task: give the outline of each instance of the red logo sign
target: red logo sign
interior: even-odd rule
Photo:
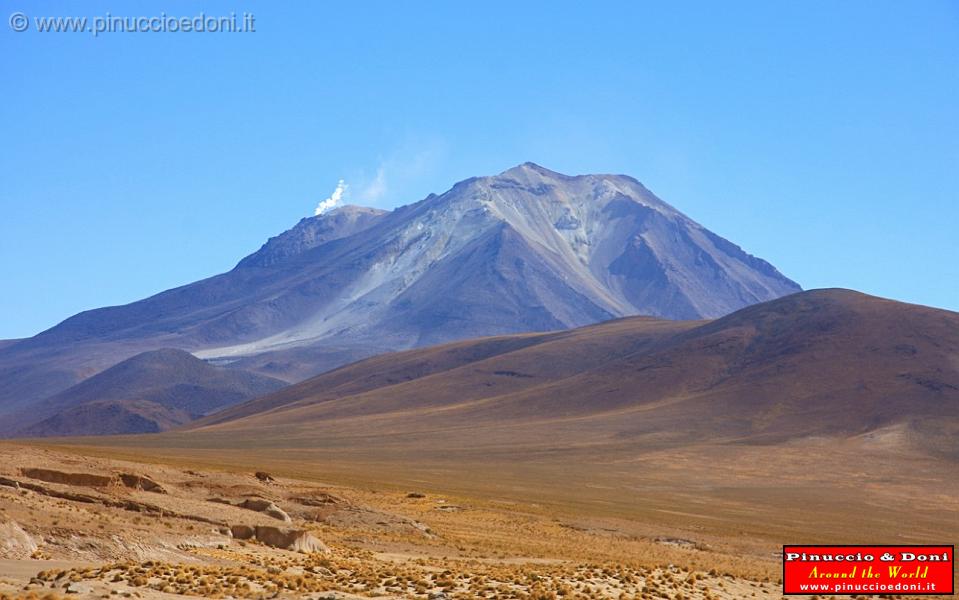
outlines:
[[[954,545],[934,546],[783,546],[783,594],[876,595],[880,594],[935,595],[949,595],[954,593]]]

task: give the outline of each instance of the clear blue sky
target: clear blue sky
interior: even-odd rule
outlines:
[[[806,288],[838,286],[959,311],[959,3],[947,0],[834,2],[517,2],[81,3],[0,0],[0,132],[0,338],[32,335],[81,310],[126,302],[229,269],[243,256],[305,216],[345,178],[350,201],[388,208],[417,200],[469,176],[495,173],[529,159],[561,173],[625,172],[704,225],[769,261]],[[256,33],[164,33],[62,34],[11,31],[7,17],[18,10],[29,16],[132,16],[254,13]]]

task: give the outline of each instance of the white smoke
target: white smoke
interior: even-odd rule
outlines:
[[[375,176],[372,180],[361,185],[358,189],[358,196],[364,203],[374,204],[383,198],[388,193],[387,168],[385,164],[381,164],[378,168]]]
[[[343,179],[339,180],[337,185],[330,197],[320,202],[315,209],[314,214],[316,216],[323,214],[335,208],[340,205],[344,194],[348,186]]]

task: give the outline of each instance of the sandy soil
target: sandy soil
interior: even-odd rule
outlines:
[[[0,526],[6,529],[0,549],[0,597],[174,598],[187,595],[226,598],[519,598],[779,598],[776,557],[748,557],[711,548],[702,542],[677,537],[644,535],[630,528],[628,521],[595,517],[568,518],[548,511],[540,504],[424,492],[357,488],[246,471],[211,468],[201,469],[87,456],[45,448],[5,444],[0,445]],[[259,532],[273,529],[308,537],[324,544],[298,550],[285,549]],[[254,537],[242,540],[232,534],[246,527],[257,531]],[[252,499],[247,505],[272,507],[267,513],[237,506]]]

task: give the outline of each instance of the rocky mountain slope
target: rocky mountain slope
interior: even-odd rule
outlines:
[[[347,206],[303,221],[242,261],[229,272],[127,305],[83,312],[30,339],[0,347],[0,415],[21,409],[137,352],[171,346],[292,382],[372,354],[480,336],[564,329],[635,314],[674,319],[714,318],[746,306],[796,292],[801,289],[769,264],[712,233],[661,200],[631,177],[616,175],[567,176],[527,163],[491,177],[479,177],[460,182],[447,192],[389,212]]]

